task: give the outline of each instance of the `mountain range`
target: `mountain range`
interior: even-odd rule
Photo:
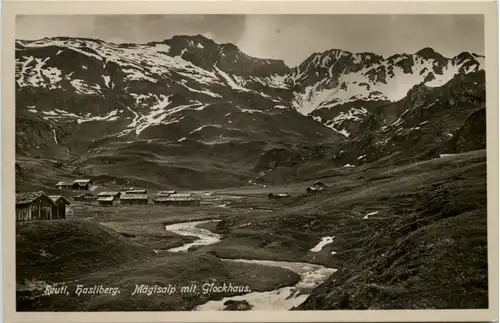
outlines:
[[[384,57],[374,53],[353,53],[338,49],[312,54],[296,67],[288,67],[283,61],[250,57],[233,44],[221,44],[200,35],[174,37],[165,41],[142,44],[116,44],[94,39],[56,37],[30,41],[16,40],[16,185],[18,190],[51,188],[57,181],[90,176],[96,183],[143,185],[160,188],[217,188],[247,185],[269,185],[314,177],[324,164],[355,168],[363,163],[393,164],[433,158],[445,154],[485,148],[485,85],[484,56],[466,52],[447,58],[430,48]]]

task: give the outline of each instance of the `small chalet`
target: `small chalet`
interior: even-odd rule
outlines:
[[[269,199],[277,199],[290,197],[290,195],[286,193],[270,193],[268,196]]]
[[[64,196],[60,195],[52,195],[50,196],[49,196],[54,202],[57,206],[57,211],[56,218],[61,219],[65,219],[66,217],[66,206],[71,204]]]
[[[32,192],[20,193],[16,194],[16,221],[19,222],[23,221],[44,220],[56,219],[58,215],[58,209],[56,203],[48,196],[42,191]]]
[[[174,190],[162,190],[164,191],[159,191],[157,192],[157,196],[168,196],[170,195],[178,193]]]
[[[80,201],[89,202],[95,200],[95,198],[93,194],[89,193],[84,193],[74,197],[73,199],[76,201]]]
[[[112,206],[114,202],[120,198],[121,194],[120,192],[102,192],[97,194],[97,200],[100,206]]]
[[[78,179],[73,182],[72,187],[75,190],[89,190],[89,189],[92,184],[92,180],[88,179]]]
[[[143,205],[148,204],[149,200],[149,196],[146,194],[132,194],[126,193],[128,194],[122,194],[120,197],[120,204],[131,205]]]
[[[129,190],[125,191],[125,194],[147,194],[147,190],[145,189],[132,189],[134,190]]]
[[[73,184],[72,183],[60,181],[54,186],[58,189],[63,190],[69,190],[73,188]]]
[[[97,197],[98,204],[101,206],[112,206],[115,200],[116,199],[112,196],[99,196],[101,197]]]
[[[153,200],[154,204],[157,205],[161,205],[182,206],[199,206],[200,204],[200,199],[198,199],[186,194],[173,194],[169,196],[156,196]]]
[[[320,188],[325,189],[327,186],[323,183],[324,182],[318,181],[314,183],[313,184],[312,186],[316,188]]]

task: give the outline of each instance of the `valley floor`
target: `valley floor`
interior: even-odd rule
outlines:
[[[324,283],[315,288],[297,310],[356,309],[429,309],[488,308],[486,181],[486,153],[482,150],[402,166],[380,168],[375,165],[351,168],[325,175],[321,180],[328,186],[325,191],[310,195],[303,194],[311,182],[303,182],[281,187],[256,188],[252,187],[213,192],[215,196],[226,196],[224,203],[196,207],[122,206],[106,207],[76,202],[71,206],[67,220],[24,223],[17,223],[17,310],[60,311],[167,311],[192,310],[206,302],[242,293],[234,292],[205,294],[191,293],[164,295],[131,295],[138,284],[172,286],[209,283],[248,286],[253,291],[270,291],[297,284],[301,277],[291,269],[263,266],[253,263],[223,261],[223,259],[250,259],[309,263],[337,269]],[[165,225],[200,220],[222,220],[198,226],[221,235],[221,241],[179,253],[167,251],[197,239],[165,230]],[[44,285],[65,282],[73,288],[78,284],[91,285],[119,286],[122,292],[117,295],[43,296]],[[288,192],[292,197],[269,201],[269,192]]]

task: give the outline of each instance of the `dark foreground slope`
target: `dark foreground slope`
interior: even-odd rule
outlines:
[[[202,283],[212,283],[219,285],[231,283],[235,286],[247,286],[253,291],[263,291],[293,284],[300,278],[292,272],[285,269],[235,263],[225,263],[212,256],[200,253],[178,254],[167,253],[155,254],[152,249],[145,246],[149,243],[138,244],[130,241],[116,232],[96,223],[74,220],[54,220],[52,221],[24,223],[17,226],[16,262],[17,300],[17,311],[161,311],[188,310],[211,299],[215,299],[237,294],[233,292],[204,294],[200,292]],[[141,284],[177,287],[177,291],[169,295],[160,294],[156,295],[132,295],[136,286]],[[89,288],[95,285],[112,288],[119,287],[121,293],[114,295],[102,295],[74,294],[79,284]],[[47,285],[55,287],[68,286],[68,294],[43,295]],[[180,287],[198,284],[198,291],[194,293],[180,293]],[[258,281],[251,277],[259,277]],[[170,236],[174,241],[177,237]],[[142,242],[147,242],[145,236]],[[168,236],[165,241],[168,245]]]

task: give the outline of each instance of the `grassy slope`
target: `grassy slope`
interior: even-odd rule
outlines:
[[[485,151],[481,150],[390,169],[366,169],[360,173],[355,170],[349,175],[323,180],[330,186],[327,192],[314,196],[300,196],[287,200],[268,202],[267,207],[276,207],[276,211],[256,213],[249,217],[234,217],[226,229],[227,237],[218,244],[206,246],[222,257],[237,258],[244,254],[249,258],[263,258],[281,260],[298,260],[318,263],[340,269],[328,282],[316,290],[300,309],[411,308],[483,308],[487,306],[486,191],[486,172]],[[309,251],[323,236],[335,236],[334,242],[316,254]],[[379,212],[362,219],[369,212]],[[282,204],[285,208],[280,208],[275,204]],[[246,222],[252,225],[242,227]]]
[[[60,220],[17,224],[17,283],[18,287],[17,304],[18,310],[68,311],[105,310],[124,311],[147,310],[188,310],[209,300],[233,295],[236,293],[225,293],[205,294],[201,293],[183,294],[178,292],[169,296],[161,295],[132,295],[136,284],[158,285],[162,286],[175,285],[180,291],[180,286],[194,283],[200,286],[204,283],[213,282],[217,284],[230,283],[236,286],[248,286],[255,291],[263,291],[293,284],[300,278],[291,271],[278,268],[223,262],[212,256],[201,253],[179,254],[163,253],[155,254],[151,248],[145,245],[158,244],[158,230],[153,229],[141,231],[142,245],[129,240],[113,230],[90,221],[74,220]],[[78,283],[88,287],[101,284],[105,287],[119,287],[121,291],[119,295],[83,295],[77,296],[73,294]],[[46,284],[67,283],[70,295],[60,295],[42,296]],[[179,245],[178,237],[166,235],[161,237],[167,246],[172,238]]]

